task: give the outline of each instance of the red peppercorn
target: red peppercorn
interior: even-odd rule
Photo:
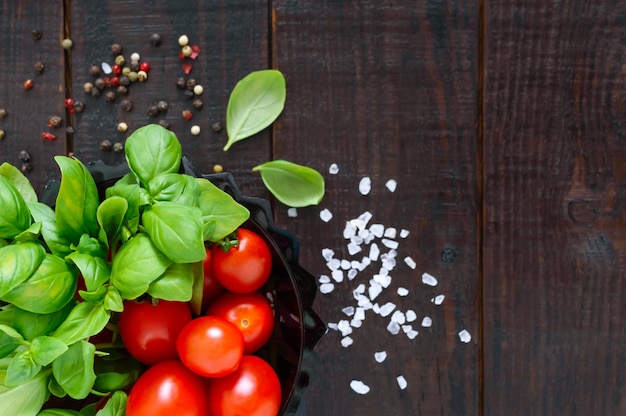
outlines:
[[[182,62],[183,62],[187,59],[186,58],[183,53],[182,51],[183,50],[179,51],[178,55],[178,59]]]
[[[74,103],[74,99],[72,98],[66,98],[64,101],[64,106],[68,109],[73,109]]]
[[[41,138],[45,140],[53,141],[56,140],[56,136],[54,134],[46,132],[44,132],[41,134]]]
[[[141,62],[139,66],[139,70],[142,71],[147,72],[145,73],[149,72],[150,68],[150,67],[149,63],[145,62]]]
[[[115,65],[112,66],[112,71],[115,76],[118,76],[122,74],[122,69],[120,65],[115,64]]]
[[[192,119],[193,113],[189,110],[183,110],[182,115],[184,120],[186,121],[190,121]]]
[[[108,77],[103,77],[103,80],[105,88],[111,87],[111,79]]]
[[[28,79],[24,82],[23,87],[24,90],[28,90],[32,89],[34,84],[33,83],[32,79]]]
[[[183,64],[183,71],[186,75],[190,74],[190,73],[192,69],[192,65],[190,64]]]
[[[197,45],[192,45],[191,48],[192,52],[190,56],[188,57],[194,60],[198,57],[200,50],[199,46]]]
[[[111,86],[116,87],[117,87],[121,84],[120,83],[119,77],[115,76],[117,77],[112,77],[110,80]]]

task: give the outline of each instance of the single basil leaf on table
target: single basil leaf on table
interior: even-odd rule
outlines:
[[[68,347],[65,343],[53,337],[47,336],[40,336],[33,339],[31,343],[30,350],[32,358],[35,364],[42,366],[46,366],[53,362],[57,358],[67,351]]]
[[[114,258],[112,266],[110,281],[119,291],[121,295],[124,299],[133,299],[145,293],[152,282],[162,275],[172,262],[168,257],[163,254],[146,234],[140,233],[129,239],[120,249]]]
[[[250,217],[250,213],[248,209],[234,200],[231,195],[223,191],[208,180],[204,178],[195,178],[200,188],[199,207],[202,213],[203,225],[203,240],[215,242],[220,240],[233,232]]]
[[[27,311],[44,314],[55,312],[63,308],[72,298],[75,292],[77,285],[77,278],[76,271],[67,263],[63,259],[47,253],[39,266],[29,278],[18,285],[2,296],[1,299]]]
[[[156,298],[171,301],[188,302],[192,297],[194,277],[192,271],[191,263],[173,263],[158,279],[151,283],[147,293]]]
[[[278,70],[269,69],[252,72],[238,82],[231,93],[227,106],[226,125],[228,140],[223,150],[226,151],[235,143],[256,134],[272,124],[283,111],[286,97],[286,85],[284,75]]]
[[[163,202],[151,206],[143,212],[142,221],[146,231],[155,246],[173,262],[182,263],[190,263],[203,260],[206,254],[204,243],[202,225],[202,211],[198,208],[167,202]]]
[[[27,204],[34,221],[41,222],[42,226],[41,233],[45,242],[51,253],[60,257],[64,257],[72,252],[71,245],[71,241],[64,237],[58,227],[56,218],[56,214],[52,208],[45,204],[40,202],[32,202]]]
[[[15,307],[14,309],[12,325],[26,340],[31,340],[39,336],[48,335],[55,331],[58,327],[68,316],[74,305],[70,302],[60,310],[49,314],[40,314],[31,312]]]
[[[148,190],[153,202],[171,202],[183,205],[192,206],[196,206],[199,193],[198,185],[195,178],[189,175],[174,173],[171,173],[158,176],[152,179],[148,185]]]
[[[103,305],[88,303],[90,302],[80,302],[75,305],[67,317],[58,327],[53,334],[53,336],[68,345],[75,343],[80,340],[88,338],[101,332],[110,320],[110,313],[105,309]]]
[[[14,244],[0,248],[0,300],[9,292],[28,279],[40,266],[46,256],[45,249],[37,242],[28,242],[20,244]]]
[[[13,184],[5,176],[0,176],[0,210],[0,238],[13,238],[28,228],[31,223],[31,217],[26,202]]]
[[[78,160],[63,156],[55,156],[55,160],[61,169],[61,180],[58,194],[56,199],[55,208],[57,222],[61,235],[77,245],[83,233],[95,238],[98,233],[98,226],[96,218],[96,214],[99,203],[98,191],[94,180],[87,168]]]
[[[179,171],[182,155],[182,148],[180,143],[174,133],[167,129],[157,124],[149,124],[136,130],[126,139],[125,148],[126,158],[131,171],[137,176],[143,186],[147,187],[148,183],[154,178],[162,174],[171,173],[175,173]]]
[[[6,162],[5,162],[0,165],[0,176],[6,177],[15,187],[18,190],[25,202],[29,203],[38,201],[37,195],[28,178],[16,167]]]
[[[34,361],[30,350],[24,350],[19,352],[14,356],[12,358],[8,366],[4,382],[6,386],[13,387],[24,383],[34,378],[41,370],[43,366],[36,363]]]
[[[13,387],[9,387],[0,382],[0,408],[5,415],[36,416],[49,396],[48,385],[51,369],[45,369],[39,372],[36,376],[26,382]],[[0,373],[5,372],[11,359],[5,357],[0,365]]]
[[[94,384],[96,377],[94,370],[94,366],[95,346],[87,341],[81,340],[69,346],[68,350],[52,363],[52,369],[54,377],[59,384],[68,395],[74,399],[78,400],[86,398]]]
[[[264,163],[253,168],[253,171],[258,171],[265,185],[272,194],[282,203],[291,207],[302,207],[319,204],[323,197],[325,192],[325,186],[323,176],[317,171],[309,167],[282,160],[275,160]]]

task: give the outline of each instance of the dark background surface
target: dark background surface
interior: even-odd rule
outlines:
[[[354,344],[342,348],[340,333],[332,330],[322,340],[310,365],[317,369],[303,406],[308,416],[381,415],[626,415],[624,384],[626,369],[624,288],[626,224],[626,3],[610,0],[453,1],[357,1],[237,0],[181,2],[177,0],[115,1],[0,1],[0,106],[10,113],[0,124],[6,135],[0,143],[0,160],[19,165],[18,152],[29,151],[33,170],[28,175],[38,192],[60,174],[52,156],[71,152],[84,162],[100,159],[115,165],[124,155],[99,149],[103,139],[122,143],[131,131],[145,124],[167,119],[194,165],[207,173],[218,163],[235,176],[243,194],[270,198],[253,166],[271,159],[285,159],[319,169],[326,179],[327,194],[320,206],[299,209],[293,218],[281,203],[273,203],[276,224],[301,238],[300,263],[315,276],[330,274],[321,250],[334,249],[336,259],[361,259],[363,252],[350,257],[343,234],[345,222],[370,211],[373,222],[410,231],[399,243],[392,283],[375,301],[417,312],[415,339],[386,331],[389,320],[368,311],[364,323],[351,334]],[[224,152],[225,131],[213,132],[211,123],[224,121],[228,97],[236,82],[250,71],[272,67],[281,70],[287,79],[287,108],[273,128]],[[134,109],[128,113],[120,109],[120,96],[112,103],[83,93],[83,83],[93,80],[88,68],[113,60],[110,45],[120,43],[127,58],[134,51],[152,66],[147,81],[129,87]],[[193,120],[184,122],[180,112],[193,107],[175,83],[183,74],[176,41],[182,33],[201,48],[190,75],[204,86],[203,110],[193,110]],[[335,285],[334,292],[316,297],[315,309],[324,321],[334,324],[347,317],[341,309],[354,304],[352,290],[377,275],[380,263],[373,264],[354,278]],[[81,114],[67,114],[62,101],[68,96],[85,103]],[[170,110],[156,118],[148,116],[148,106],[163,98]],[[372,192],[361,196],[357,185],[363,176],[371,177]],[[360,396],[349,388],[355,378],[372,389]],[[50,116],[62,116],[64,125],[55,131],[46,125]],[[424,271],[439,278],[436,288],[421,283]],[[73,39],[73,49],[65,53],[60,44],[64,37]],[[470,343],[461,343],[458,333],[465,328],[472,336]],[[153,32],[164,38],[159,48],[149,43]],[[328,224],[319,218],[322,208],[334,214]],[[378,364],[373,353],[384,349],[389,356]],[[398,181],[395,193],[384,187],[389,178]],[[130,125],[127,134],[115,130],[121,120]],[[200,137],[188,133],[193,123],[202,127]],[[409,382],[403,391],[395,381],[400,374]],[[41,140],[42,131],[56,134],[56,141]],[[46,65],[42,75],[33,70],[37,60]],[[407,255],[417,262],[413,270],[402,261]],[[430,301],[438,294],[446,295],[442,306]],[[25,92],[23,82],[30,77],[35,87]],[[421,327],[424,315],[432,318],[432,327]],[[397,296],[398,287],[408,288],[409,296]],[[332,162],[340,167],[337,175],[328,173]],[[42,38],[34,41],[32,30],[41,30]]]

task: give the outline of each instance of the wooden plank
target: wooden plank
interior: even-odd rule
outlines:
[[[266,0],[181,2],[176,0],[159,0],[140,5],[132,1],[95,2],[91,1],[72,2],[72,31],[75,42],[73,53],[73,86],[75,98],[85,102],[86,110],[75,117],[76,134],[74,148],[77,156],[86,161],[101,159],[111,164],[123,161],[123,154],[100,150],[100,144],[104,139],[122,143],[131,132],[144,125],[166,120],[183,144],[183,152],[201,172],[210,173],[214,164],[222,164],[224,169],[234,174],[243,192],[250,195],[266,195],[258,174],[251,172],[251,168],[267,160],[270,154],[269,139],[267,132],[235,146],[227,153],[221,151],[226,142],[225,129],[215,134],[210,125],[216,121],[224,125],[228,97],[236,82],[250,71],[268,68],[268,8]],[[104,95],[95,97],[82,91],[84,84],[96,80],[90,73],[90,66],[115,62],[110,48],[115,42],[123,47],[123,55],[128,63],[133,52],[137,52],[151,67],[146,82],[130,84],[127,97],[118,96],[113,103],[107,102]],[[177,40],[180,35],[187,35],[191,44],[196,44],[201,48],[197,59],[186,61],[193,65],[191,73],[186,75],[178,58],[180,47]],[[205,89],[201,97],[204,106],[200,111],[193,108],[192,102],[176,84],[179,77],[192,78]],[[154,117],[148,115],[149,107],[161,99],[169,104],[169,110]],[[123,97],[133,102],[132,112],[126,112],[119,107]],[[151,44],[151,36],[154,32],[161,35],[162,43],[157,48]],[[119,133],[116,127],[119,122],[128,123],[129,132]],[[192,110],[193,118],[188,122],[182,119],[182,110]],[[190,132],[191,125],[200,125],[201,135],[193,136]]]
[[[320,252],[326,247],[334,250],[335,258],[361,260],[370,250],[362,244],[363,251],[350,257],[342,234],[346,222],[367,211],[372,214],[371,222],[410,231],[408,238],[398,238],[397,265],[390,273],[393,282],[374,302],[395,302],[399,311],[415,310],[418,319],[411,325],[420,332],[412,341],[402,332],[392,336],[386,329],[391,315],[384,318],[369,310],[362,326],[351,333],[354,343],[347,348],[341,347],[341,333],[331,330],[317,347],[311,386],[305,398],[307,415],[472,415],[478,412],[479,389],[477,236],[477,79],[478,11],[476,2],[450,1],[405,2],[319,2],[274,0],[273,65],[284,72],[287,82],[287,106],[274,131],[274,158],[289,160],[316,168],[326,177],[327,195],[320,206],[300,209],[296,218],[287,217],[287,207],[277,204],[275,213],[278,224],[298,235],[302,242],[301,263],[315,275],[331,275]],[[351,280],[346,277],[329,295],[318,295],[314,306],[325,322],[335,323],[347,318],[341,308],[356,305],[352,292],[360,284],[367,286],[382,265],[377,260]],[[350,389],[352,379],[364,381],[372,390],[363,397]],[[371,178],[372,190],[368,196],[360,195],[357,185],[365,175]],[[439,285],[433,288],[421,283],[423,271],[438,277]],[[461,343],[457,334],[466,328],[473,337],[470,344]],[[324,208],[331,211],[334,217],[326,224],[318,217]],[[373,353],[385,350],[389,356],[382,364],[375,361]],[[435,306],[430,300],[438,294],[445,294],[443,306]],[[384,186],[389,179],[397,180],[397,190],[392,193]],[[408,255],[418,263],[414,271],[402,261]],[[402,374],[409,384],[401,391],[395,379]],[[400,286],[410,290],[409,296],[402,298],[395,293]],[[421,328],[424,315],[432,318],[432,328]],[[338,164],[339,174],[329,175],[330,163]],[[382,252],[390,251],[377,240]]]
[[[21,150],[26,150],[31,156],[32,171],[27,175],[40,195],[47,180],[59,178],[59,170],[53,159],[54,155],[66,153],[65,144],[65,129],[51,130],[47,124],[50,117],[56,115],[65,119],[64,104],[64,51],[61,46],[64,18],[62,1],[50,1],[38,0],[27,4],[14,1],[5,1],[0,4],[0,40],[3,52],[0,56],[0,108],[4,108],[8,114],[6,118],[0,119],[0,130],[5,131],[5,137],[0,142],[0,163],[7,162],[21,168],[22,163],[18,156]],[[46,141],[41,139],[42,132],[52,132],[58,138],[54,141]],[[35,72],[34,65],[39,62],[45,65],[42,73]],[[24,90],[23,84],[29,79],[33,81],[33,89]],[[33,36],[33,31],[38,31],[41,36],[37,41]]]
[[[486,217],[484,259],[485,363],[485,415],[510,415],[617,415],[626,413],[623,376],[626,370],[625,341],[624,277],[626,273],[626,212],[623,208],[626,185],[626,158],[623,92],[626,84],[625,24],[626,4],[619,1],[529,1],[525,3],[490,0],[485,2],[485,164],[485,203]]]

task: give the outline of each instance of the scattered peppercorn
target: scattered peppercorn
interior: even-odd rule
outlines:
[[[95,79],[93,84],[97,89],[101,90],[105,88],[105,84],[104,79],[100,78],[96,78],[98,79]]]
[[[216,121],[211,124],[211,127],[214,132],[220,132],[222,129],[222,124],[218,121]]]
[[[125,76],[129,76],[127,75],[131,72],[131,68],[129,67],[123,67],[122,70],[122,75]]]
[[[131,71],[128,75],[129,80],[132,82],[134,82],[138,80],[138,73],[134,71]]]
[[[44,140],[52,141],[56,140],[56,136],[54,134],[46,132],[44,132],[41,134],[41,138]]]
[[[116,64],[115,63],[112,67],[112,71],[114,76],[120,76],[122,73],[122,69],[120,65]]]
[[[157,107],[158,111],[163,112],[167,111],[169,107],[169,105],[166,101],[162,100],[161,100],[157,102]]]
[[[217,164],[213,166],[213,169],[214,173],[222,173],[223,171],[223,166],[219,164]]]
[[[36,62],[34,66],[35,71],[40,74],[44,72],[44,68],[45,68],[44,64],[41,62]]]
[[[82,113],[84,110],[85,106],[84,102],[80,101],[75,101],[73,108],[76,113]]]
[[[202,95],[203,91],[203,87],[200,85],[196,85],[193,89],[193,93],[196,95]]]
[[[140,71],[149,72],[150,68],[150,66],[148,62],[141,62],[139,66]]]
[[[26,162],[30,161],[31,158],[29,153],[26,151],[25,150],[21,150],[18,155],[18,157],[21,161]]]
[[[161,119],[158,124],[167,129],[170,129],[171,125],[169,122],[163,119]]]
[[[2,141],[5,137],[5,131],[0,129],[0,141]]]
[[[27,79],[23,84],[23,88],[26,92],[27,91],[33,88],[34,84],[32,80],[33,79]]]
[[[203,101],[200,99],[198,98],[194,100],[192,104],[195,109],[199,109],[198,110],[203,108]]]
[[[120,85],[119,78],[120,77],[115,76],[111,78],[110,82],[112,87],[118,87]]]
[[[92,76],[99,76],[101,72],[101,71],[100,67],[96,65],[92,65],[89,71]]]
[[[150,37],[150,41],[152,46],[157,47],[161,45],[162,41],[162,36],[157,33],[153,33]]]
[[[121,152],[124,148],[123,144],[119,142],[115,142],[113,146],[113,151],[117,153]]]
[[[73,109],[74,103],[74,99],[72,98],[66,98],[64,101],[64,105],[69,111],[69,109]]]
[[[157,106],[155,105],[151,105],[148,109],[148,115],[151,117],[155,117],[158,115],[159,111]]]
[[[125,99],[121,101],[120,106],[124,111],[129,112],[132,110],[133,106],[133,102],[127,99]]]
[[[25,162],[21,164],[21,169],[22,173],[26,174],[32,171],[32,166],[29,162]]]
[[[193,113],[189,110],[183,110],[182,112],[182,116],[185,121],[189,121],[192,119],[193,115]]]
[[[128,90],[126,86],[122,85],[119,85],[116,90],[118,95],[124,96],[128,94]]]
[[[8,113],[6,109],[4,108],[0,108],[0,119],[3,119],[7,117]]]
[[[120,67],[122,67],[125,63],[125,59],[123,55],[119,55],[115,57],[115,65],[117,65]]]
[[[188,99],[190,99],[194,97],[194,94],[192,90],[185,90],[184,92],[184,96]]]
[[[73,43],[71,39],[65,38],[67,39],[63,39],[61,45],[64,50],[68,50],[72,48]]]
[[[105,94],[105,98],[107,102],[114,102],[116,98],[116,93],[113,91],[107,91]]]
[[[195,136],[199,135],[201,131],[200,126],[196,125],[193,125],[190,129],[190,133]]]
[[[128,126],[127,123],[123,122],[119,122],[117,126],[117,130],[122,133],[127,131],[128,130]]]
[[[179,77],[177,80],[176,85],[179,87],[177,88],[183,89],[187,88],[187,82],[184,77]]]
[[[122,52],[122,46],[119,44],[115,43],[111,45],[111,53],[114,55],[120,55]]]
[[[113,145],[111,141],[107,139],[106,139],[101,142],[100,147],[103,150],[107,150],[107,151],[112,149]]]
[[[139,63],[139,62],[141,58],[139,54],[140,53],[135,52],[130,55],[131,64],[132,63]]]
[[[42,32],[39,30],[36,29],[32,30],[32,38],[35,40],[40,40],[42,37]]]
[[[95,97],[97,97],[101,95],[101,90],[95,87],[94,86],[91,90],[91,95]]]
[[[188,45],[186,45],[182,47],[182,52],[183,56],[188,57],[192,54],[192,50],[190,46]]]
[[[60,127],[62,123],[62,121],[61,117],[57,116],[53,116],[49,118],[48,125],[50,128],[54,128],[55,129]]]
[[[128,76],[127,75],[123,75],[119,77],[119,84],[123,86],[127,86],[130,85],[131,82]]]
[[[178,42],[181,47],[187,46],[189,41],[188,36],[184,35],[182,35],[178,38]]]
[[[147,80],[147,73],[144,71],[141,70],[137,72],[137,79],[139,82],[143,82]]]
[[[93,83],[87,82],[83,85],[83,89],[85,93],[91,93],[91,92],[94,87]]]
[[[193,90],[194,88],[197,84],[196,80],[193,78],[189,78],[186,82],[186,88],[189,90]]]

